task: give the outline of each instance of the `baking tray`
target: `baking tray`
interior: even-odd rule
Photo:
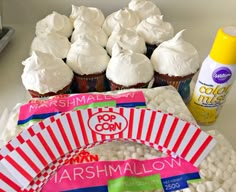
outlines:
[[[0,54],[1,52],[9,42],[12,38],[15,31],[12,27],[3,27],[1,32],[0,35]]]

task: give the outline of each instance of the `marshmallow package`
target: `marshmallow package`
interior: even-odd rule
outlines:
[[[96,163],[106,161],[126,161],[130,159],[143,160],[147,161],[161,157],[169,158],[171,156],[174,158],[180,158],[188,163],[186,167],[192,167],[191,177],[196,175],[196,167],[202,180],[191,182],[182,188],[178,188],[179,183],[168,183],[162,177],[162,184],[153,188],[136,189],[136,191],[191,191],[202,192],[207,191],[228,192],[235,191],[236,175],[236,154],[232,147],[222,135],[215,131],[204,132],[196,125],[194,120],[178,93],[173,87],[158,87],[160,88],[136,90],[134,89],[103,93],[99,93],[100,97],[95,96],[99,101],[102,95],[119,103],[118,98],[125,97],[127,102],[129,100],[128,95],[133,92],[138,92],[136,96],[139,95],[138,104],[142,100],[139,94],[142,92],[144,97],[146,106],[149,110],[143,109],[125,108],[118,106],[105,108],[85,109],[74,111],[64,112],[50,117],[24,130],[18,135],[17,131],[20,128],[12,124],[17,123],[11,117],[17,117],[20,110],[16,110],[10,117],[7,124],[8,128],[5,133],[5,137],[9,138],[10,129],[12,140],[0,149],[1,159],[0,164],[3,178],[0,182],[0,189],[7,191],[18,191],[23,189],[27,191],[44,191],[48,184],[56,178],[62,183],[65,182],[69,185],[68,181],[69,175],[58,176],[68,163],[76,157],[83,149],[87,150],[86,155],[80,157],[88,158],[88,153],[97,155]],[[100,125],[102,121],[113,122],[115,117],[117,125],[121,125],[120,131],[110,134],[108,130],[115,131],[114,127],[107,128],[108,124],[104,123],[103,130]],[[56,173],[56,175],[48,182],[49,177]],[[91,99],[91,95],[96,95],[96,93],[92,93],[87,96]],[[197,180],[198,177],[194,177],[189,180]],[[81,160],[76,166],[83,164]],[[102,129],[105,135],[99,133]],[[183,170],[183,175],[186,175],[186,170]],[[17,164],[13,159],[18,159]],[[142,166],[146,166],[145,161]],[[144,181],[139,181],[139,183],[144,183]],[[46,146],[41,147],[42,143]],[[134,103],[136,99],[132,98]],[[159,174],[150,176],[159,176]]]

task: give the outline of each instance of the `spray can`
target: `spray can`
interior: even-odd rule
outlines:
[[[227,26],[225,27],[219,28],[210,52],[206,59],[203,61],[190,102],[189,103],[189,109],[195,118],[199,125],[211,125],[216,121],[218,116],[232,85],[236,75],[236,26]]]

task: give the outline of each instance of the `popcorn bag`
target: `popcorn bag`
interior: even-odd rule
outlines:
[[[175,107],[182,108],[178,113],[176,109],[173,114],[155,109],[147,109],[142,107],[151,108],[154,92],[157,97],[156,104],[163,94],[170,94],[177,100],[182,98],[175,94],[176,90],[169,87],[163,87],[148,90],[124,90],[118,93],[96,94],[98,93],[69,95],[49,98],[48,100],[37,100],[42,102],[30,102],[22,106],[19,116],[21,120],[28,120],[36,114],[45,114],[54,110],[55,114],[46,117],[25,129],[0,149],[0,191],[102,191],[114,192],[129,191],[182,191],[186,192],[191,191],[213,191],[220,192],[225,191],[234,192],[236,177],[235,172],[236,156],[235,152],[222,135],[216,132],[204,132],[195,124],[177,117],[181,112],[188,114],[187,107],[182,103],[177,103]],[[111,106],[99,105],[105,101],[113,103]],[[31,105],[38,103],[32,108],[36,111],[30,111]],[[66,109],[63,101],[69,101]],[[100,104],[95,106],[89,105],[95,102]],[[20,113],[28,111],[24,116]],[[164,107],[170,111],[169,106]],[[159,90],[162,94],[158,96]]]

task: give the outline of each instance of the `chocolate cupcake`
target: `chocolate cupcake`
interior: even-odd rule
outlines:
[[[70,88],[73,80],[73,76],[74,76],[72,71],[61,59],[54,56],[50,54],[44,53],[37,51],[33,51],[31,56],[21,63],[25,66],[24,67],[23,73],[21,77],[22,78],[22,82],[25,87],[29,92],[32,97],[44,97],[56,95],[70,92]]]
[[[65,61],[66,58],[71,45],[67,37],[60,35],[56,33],[44,33],[42,34],[37,35],[39,36],[35,36],[32,42],[31,47],[30,53],[31,55],[33,51],[39,51],[41,52],[50,54],[62,59]]]
[[[85,21],[77,19],[74,25],[75,28],[72,34],[71,41],[73,43],[81,36],[87,35],[86,36],[86,37],[93,41],[97,42],[99,44],[103,47],[106,47],[107,42],[108,38],[107,35],[101,27],[97,25],[95,25],[90,22]]]
[[[152,79],[153,81],[154,70],[152,65],[149,59],[144,55],[140,53],[136,53],[130,50],[125,50],[120,48],[118,44],[114,44],[112,56],[109,63],[108,64],[106,72],[106,76],[110,83],[110,86],[111,90],[116,90],[132,88],[144,88],[151,87]]]
[[[134,11],[139,17],[142,20],[146,19],[148,17],[155,15],[161,15],[161,11],[160,10],[154,2],[150,0],[131,0],[128,5],[128,8]]]
[[[200,66],[199,56],[197,50],[189,43],[185,41],[182,37],[184,31],[180,31],[175,37],[167,41],[160,44],[154,51],[151,57],[151,61],[154,67],[155,73],[155,78],[154,87],[160,86],[171,85],[175,87],[178,91],[186,103],[190,100],[190,83],[194,75],[198,70]]]
[[[144,39],[135,32],[137,31],[133,30],[127,29],[123,27],[119,24],[117,24],[107,42],[106,49],[110,56],[111,54],[112,56],[112,49],[115,43],[118,43],[121,48],[124,49],[128,49],[138,53],[146,54],[146,50],[147,50]]]
[[[166,22],[163,21],[163,16],[157,15],[153,16],[151,16],[145,19],[137,26],[136,30],[139,35],[144,38],[145,42],[146,42],[147,52],[146,54],[148,58],[150,58],[153,52],[158,45],[163,42],[172,38],[174,33],[174,31],[172,26],[170,23]]]
[[[66,15],[63,15],[54,11],[53,12],[37,22],[36,25],[35,35],[39,35],[43,33],[49,33],[54,32],[59,34],[68,38],[71,36],[73,28],[72,22],[70,20]]]
[[[105,32],[106,32],[109,37],[116,26],[118,24],[119,24],[123,27],[129,29],[135,29],[140,22],[140,18],[138,16],[134,11],[127,8],[124,8],[112,13],[106,17],[105,22],[104,20],[103,28]]]
[[[105,81],[106,83],[105,74],[106,68],[110,58],[104,48],[96,42],[89,39],[85,36],[80,36],[80,38],[75,41],[72,45],[67,56],[67,62],[68,66],[72,69],[75,75],[75,83],[74,92],[80,92],[80,93],[97,91],[98,92],[106,91]]]
[[[78,6],[72,5],[72,8],[71,13],[69,17],[75,28],[77,20],[77,19],[80,20],[87,22],[89,22],[94,25],[96,25],[102,27],[103,23],[104,23],[105,17],[102,11],[103,10],[97,9],[99,8],[94,7]]]

